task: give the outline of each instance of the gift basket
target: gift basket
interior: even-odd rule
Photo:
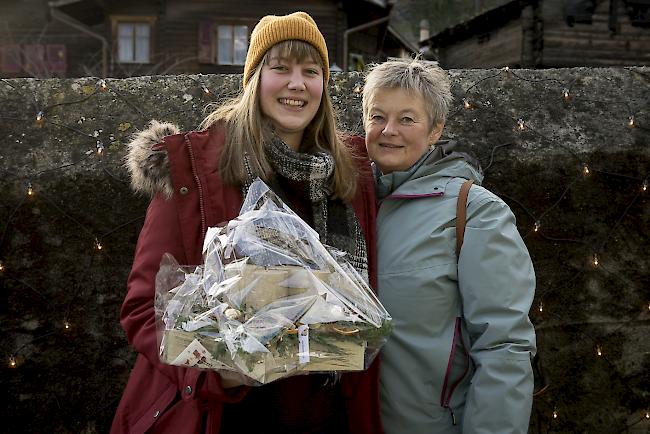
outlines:
[[[292,375],[322,372],[360,371],[368,368],[390,334],[391,319],[362,276],[345,259],[345,253],[321,244],[318,234],[285,205],[259,178],[250,186],[238,218],[230,221],[226,226],[208,228],[203,247],[204,264],[191,270],[178,264],[170,254],[164,255],[156,280],[155,308],[161,361],[167,364],[216,370],[225,378],[235,378],[247,385],[259,385]]]

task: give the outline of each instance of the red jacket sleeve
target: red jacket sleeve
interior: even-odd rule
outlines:
[[[181,234],[174,200],[166,200],[158,194],[149,205],[136,248],[134,262],[128,279],[126,296],[121,309],[120,321],[130,343],[136,351],[148,359],[151,364],[174,383],[184,400],[197,398],[233,402],[241,400],[249,388],[243,387],[228,389],[222,389],[219,374],[192,368],[184,368],[165,364],[159,361],[159,351],[156,333],[154,305],[155,287],[155,279],[163,253],[171,253],[180,264],[186,264]]]

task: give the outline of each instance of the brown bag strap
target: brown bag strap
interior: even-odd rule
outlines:
[[[456,255],[458,260],[463,242],[466,223],[466,210],[469,191],[474,180],[467,180],[462,184],[457,201],[456,220]]]

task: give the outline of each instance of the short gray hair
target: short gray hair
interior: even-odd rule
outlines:
[[[368,113],[368,109],[375,92],[379,89],[401,89],[423,97],[432,128],[440,122],[444,122],[453,99],[451,92],[451,84],[446,72],[439,66],[417,59],[400,59],[390,60],[372,67],[366,76],[362,104],[364,120],[365,125]]]

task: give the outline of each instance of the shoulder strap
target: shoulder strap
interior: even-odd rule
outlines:
[[[466,210],[469,191],[474,180],[467,180],[462,184],[457,201],[456,220],[456,255],[458,260],[463,242],[466,223]]]

